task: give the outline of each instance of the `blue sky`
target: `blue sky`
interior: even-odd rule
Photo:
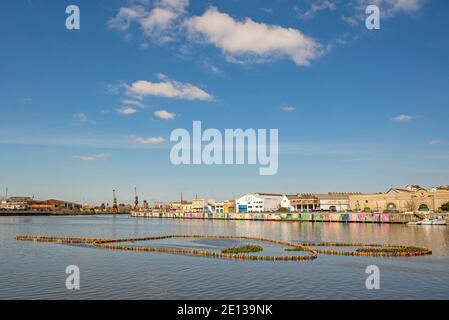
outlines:
[[[182,191],[187,198],[196,195],[221,199],[233,198],[247,192],[264,191],[283,193],[343,191],[379,192],[394,186],[417,184],[428,186],[448,184],[449,104],[449,5],[446,1],[416,0],[376,0],[381,9],[381,30],[366,30],[364,20],[367,1],[310,0],[192,1],[183,0],[133,1],[85,1],[8,0],[0,2],[0,189],[9,188],[11,194],[97,203],[110,201],[112,188],[117,189],[120,201],[131,201],[134,185],[138,188],[141,198],[166,200],[177,199]],[[176,128],[191,129],[193,120],[201,120],[204,128],[279,128],[279,172],[273,176],[259,176],[258,166],[173,166],[169,159],[171,131]],[[81,30],[67,30],[65,9],[68,4],[78,4],[81,14]]]

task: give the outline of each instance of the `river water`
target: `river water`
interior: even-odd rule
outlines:
[[[199,220],[146,219],[123,216],[88,216],[48,217],[0,217],[0,299],[360,299],[412,299],[416,298],[437,299],[449,299],[449,227],[365,224]],[[396,258],[374,258],[319,255],[317,260],[303,262],[283,262],[237,261],[158,253],[115,251],[65,244],[24,242],[14,241],[16,235],[50,235],[57,236],[125,238],[162,235],[166,234],[196,234],[241,235],[293,241],[368,242],[427,246],[433,249],[433,255],[418,257]],[[186,239],[160,241],[152,245],[187,247],[216,250],[240,244],[238,240]],[[68,265],[77,265],[80,270],[80,290],[67,290],[65,284],[67,275],[65,271]],[[368,265],[377,265],[380,271],[380,290],[367,290],[365,283],[368,276],[365,272]],[[283,249],[272,245],[262,244],[265,254],[284,254]]]

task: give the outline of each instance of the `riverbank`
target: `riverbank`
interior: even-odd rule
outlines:
[[[330,222],[353,223],[385,223],[404,224],[410,222],[418,221],[420,219],[413,214],[393,213],[325,213],[318,212],[310,213],[222,213],[199,213],[145,212],[131,212],[131,217],[144,218],[157,218],[180,219],[195,219],[218,220],[244,220],[267,221],[292,221],[315,222]],[[449,217],[446,212],[443,217],[449,221]]]
[[[43,211],[0,211],[0,216],[82,216],[105,215],[111,215],[114,213],[110,212],[101,212],[103,213],[87,212],[76,211],[70,212],[65,212]],[[121,214],[121,215],[125,214],[129,214],[129,212],[118,212],[114,214]]]

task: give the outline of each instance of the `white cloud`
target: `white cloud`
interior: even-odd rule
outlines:
[[[219,75],[223,72],[215,65],[209,61],[208,62],[207,60],[203,62],[203,66],[206,71],[212,74]]]
[[[297,13],[297,17],[301,20],[305,20],[313,18],[317,13],[324,10],[328,10],[333,11],[336,9],[336,4],[331,1],[327,0],[323,0],[321,1],[313,2],[308,10],[302,11],[299,7],[295,6],[294,9]]]
[[[135,136],[131,137],[135,142],[142,144],[159,144],[164,142],[165,140],[164,138],[160,137],[133,137]]]
[[[229,61],[240,62],[265,62],[274,58],[284,57],[288,57],[294,61],[297,65],[309,65],[312,60],[319,57],[321,45],[298,30],[291,28],[286,28],[279,26],[255,22],[251,18],[247,18],[242,21],[238,21],[227,14],[220,12],[214,7],[211,7],[201,16],[190,17],[186,23],[190,39],[200,39],[221,49],[227,57]]]
[[[441,141],[439,140],[432,140],[428,143],[432,145],[437,145],[441,143]]]
[[[119,109],[118,108],[117,112],[123,115],[130,115],[135,113],[138,112],[135,108],[131,107],[123,107]]]
[[[135,6],[131,7],[121,7],[115,17],[109,20],[107,24],[109,28],[118,29],[124,31],[128,29],[132,21],[142,19],[146,13],[144,7],[140,6]]]
[[[82,113],[76,113],[78,114],[74,114],[73,117],[77,119],[78,121],[83,122],[87,122],[88,120],[88,118],[86,114]]]
[[[359,20],[357,18],[349,16],[342,16],[342,20],[351,26],[355,26],[359,24]]]
[[[292,112],[296,111],[296,108],[292,106],[283,106],[281,109],[282,111],[287,112]]]
[[[123,31],[128,30],[132,22],[136,22],[141,27],[145,34],[154,40],[162,43],[174,40],[174,32],[178,25],[177,23],[180,17],[185,13],[185,9],[189,4],[189,0],[158,0],[152,9],[148,9],[141,5],[137,6],[125,7],[120,8],[116,16],[108,21],[108,27]]]
[[[424,4],[424,0],[357,0],[359,6],[365,10],[368,5],[372,4],[376,5],[380,8],[381,12],[381,16],[388,18],[394,16],[398,13],[402,12],[409,13],[413,13],[421,9]]]
[[[124,99],[120,102],[125,105],[132,106],[142,109],[145,107],[143,103],[139,101],[126,99]]]
[[[106,88],[107,92],[108,92],[115,95],[119,94],[128,89],[129,89],[129,86],[124,82],[118,82],[114,84],[110,84],[106,85]]]
[[[141,97],[150,95],[153,96],[182,99],[189,100],[212,100],[215,98],[213,96],[201,89],[189,83],[182,83],[171,79],[159,73],[158,77],[160,80],[160,82],[153,82],[142,80],[137,81],[132,84],[130,88],[131,93]]]
[[[83,161],[91,161],[102,160],[111,157],[111,154],[104,153],[100,153],[98,154],[86,155],[80,156],[78,155],[72,157]]]
[[[407,122],[412,120],[416,117],[409,115],[401,114],[391,119],[394,121],[399,122]]]
[[[159,111],[155,111],[154,114],[156,117],[165,120],[171,120],[175,118],[177,114],[169,112],[165,110],[157,110]]]

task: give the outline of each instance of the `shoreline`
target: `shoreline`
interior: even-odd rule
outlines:
[[[139,218],[193,220],[236,220],[259,221],[299,222],[326,222],[349,223],[365,223],[388,224],[405,224],[409,222],[414,222],[420,219],[413,214],[393,213],[341,213],[264,213],[247,213],[243,214],[235,213],[218,214],[198,213],[163,213],[135,212],[131,212],[130,217]],[[449,220],[449,214],[442,214],[446,220]]]
[[[67,212],[61,213],[61,212],[39,211],[0,211],[0,217],[6,217],[29,216],[93,216],[116,215],[128,215],[131,213],[127,212],[120,212],[114,213],[110,212],[102,213],[78,212]]]

